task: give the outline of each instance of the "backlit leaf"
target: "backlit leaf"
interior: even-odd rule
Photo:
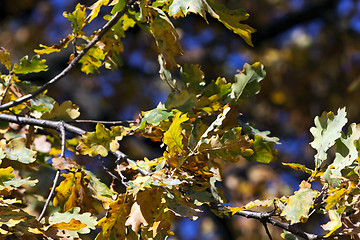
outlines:
[[[98,72],[98,67],[99,69],[102,65],[102,62],[105,58],[106,54],[103,50],[98,47],[92,47],[79,61],[79,62],[81,65],[81,71],[82,71],[87,74],[91,74],[97,72]],[[79,45],[78,50],[81,50],[81,48]]]
[[[320,117],[316,116],[314,121],[315,127],[310,128],[310,131],[314,137],[314,141],[310,143],[313,148],[317,150],[317,154],[315,156],[315,167],[318,169],[321,165],[327,158],[327,151],[330,147],[334,145],[336,140],[341,137],[341,131],[344,126],[347,122],[345,107],[341,109],[338,109],[337,115],[331,112],[327,113],[324,112]]]
[[[169,94],[167,101],[165,103],[166,109],[177,109],[181,111],[186,113],[191,112],[193,107],[196,105],[197,101],[196,95],[193,93],[188,92],[187,90],[184,90],[179,93],[175,93],[175,92]]]
[[[186,63],[184,67],[180,69],[180,74],[183,81],[187,89],[191,92],[200,93],[205,84],[204,78],[204,74],[201,70],[199,65],[193,65],[195,64],[188,65]]]
[[[236,35],[237,34],[245,40],[245,42],[251,46],[253,46],[252,42],[251,41],[251,33],[255,33],[253,32],[257,31],[246,24],[239,23],[246,20],[247,20],[249,16],[250,15],[243,10],[242,9],[232,10],[227,9],[224,5],[221,5],[215,4],[213,0],[207,0],[208,4],[211,6],[212,10],[213,11],[209,11],[210,15],[215,18],[216,18],[222,23],[229,29],[233,31]]]
[[[281,214],[282,217],[285,217],[286,220],[290,221],[290,224],[294,224],[300,222],[304,222],[307,220],[310,208],[313,206],[314,200],[318,193],[317,191],[311,189],[309,185],[311,185],[303,181],[303,182],[300,186],[300,187],[299,191],[295,192],[295,194],[290,197],[286,205]]]
[[[10,71],[11,69],[10,54],[7,49],[6,49],[2,47],[0,47],[0,63],[2,63],[6,68],[6,69]]]
[[[92,10],[91,11],[87,18],[89,23],[95,18],[97,17],[100,11],[101,6],[106,5],[109,3],[109,0],[100,0],[96,1],[93,5],[88,8]]]
[[[300,170],[306,173],[311,175],[313,171],[310,169],[304,166],[304,165],[292,163],[282,163],[283,165],[288,166],[295,170]]]
[[[166,110],[163,106],[163,105],[159,104],[155,109],[145,112],[142,112],[143,117],[141,120],[140,126],[139,130],[140,129],[144,128],[146,123],[148,123],[155,126],[159,125],[161,121],[163,121],[174,115],[173,113]]]
[[[86,22],[85,23],[86,14],[85,9],[86,11],[86,7],[78,3],[74,11],[71,13],[64,12],[63,15],[66,18],[70,21],[71,21],[73,30],[74,33],[80,35],[82,34],[81,29],[85,26]]]
[[[80,116],[79,107],[74,104],[70,101],[65,101],[59,105],[56,101],[54,104],[51,111],[49,112],[44,112],[46,113],[42,114],[41,119],[61,120],[68,120],[75,119]]]
[[[30,180],[30,177],[25,178],[27,179],[15,179],[9,180],[5,182],[4,181],[4,186],[9,187],[9,186],[13,186],[13,187],[17,188],[23,185],[35,186],[38,182],[38,180]]]
[[[261,136],[259,135],[255,135],[254,140],[251,146],[252,151],[253,149],[254,154],[252,154],[248,159],[253,160],[264,163],[269,163],[275,159],[277,154],[277,152],[273,147],[273,143],[271,142],[265,142]]]
[[[160,53],[164,57],[165,63],[164,65],[166,69],[171,69],[177,66],[177,64],[175,60],[175,56],[179,56],[182,55],[183,51],[180,45],[179,40],[179,36],[170,20],[167,17],[161,10],[157,9],[157,15],[150,24],[150,28],[151,32],[155,39]]]
[[[73,35],[69,35],[65,38],[61,39],[59,44],[55,44],[50,47],[47,46],[42,44],[38,45],[43,49],[35,49],[34,52],[40,55],[43,54],[49,54],[55,52],[60,52],[63,48],[67,48],[68,45],[71,40],[73,40]]]
[[[125,226],[126,218],[130,213],[130,201],[123,196],[125,195],[120,195],[117,200],[110,204],[109,209],[105,217],[104,217],[99,221],[98,226],[103,230],[97,235],[96,240],[107,240],[112,238],[109,236],[113,236],[117,239],[126,239],[127,231],[127,227]]]
[[[274,206],[274,201],[270,199],[266,199],[268,200],[256,200],[249,202],[249,203],[242,207],[227,207],[231,212],[232,215],[236,214],[239,211],[247,210],[254,207],[267,207]]]
[[[235,75],[235,83],[232,84],[232,91],[230,95],[231,99],[237,101],[240,99],[245,99],[253,95],[257,94],[260,90],[260,86],[259,82],[265,77],[266,73],[262,64],[258,62],[257,62],[252,65],[246,64],[245,63],[243,71],[238,74]]]
[[[36,73],[43,71],[47,71],[48,70],[48,66],[46,64],[45,65],[46,61],[45,59],[41,60],[39,55],[35,55],[30,61],[27,55],[20,60],[20,65],[19,65],[15,63],[14,65],[13,72],[17,74],[21,74]]]
[[[168,146],[168,150],[171,155],[175,154],[179,154],[182,153],[183,149],[183,145],[182,141],[183,137],[181,133],[182,131],[181,123],[185,122],[189,119],[186,114],[181,114],[181,112],[178,112],[174,117],[170,126],[168,130],[164,133],[164,137],[163,142]]]

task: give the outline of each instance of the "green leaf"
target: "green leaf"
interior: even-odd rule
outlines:
[[[227,9],[224,5],[218,5],[213,2],[213,0],[207,0],[208,4],[212,7],[212,11],[208,11],[212,17],[216,18],[222,23],[229,29],[233,31],[236,35],[237,34],[245,40],[245,42],[251,46],[253,46],[252,42],[251,41],[251,33],[255,33],[253,32],[257,31],[246,24],[239,23],[242,21],[244,21],[248,19],[249,15],[246,11],[242,10],[243,9],[232,10]]]
[[[124,0],[114,0],[108,5],[110,6],[114,6],[111,11],[111,14],[115,14],[116,12],[120,12],[125,6],[126,5],[126,1]]]
[[[49,120],[47,119],[56,120],[68,120],[75,119],[80,116],[79,107],[74,104],[70,101],[65,101],[60,105],[56,102],[54,103],[52,108],[50,112],[46,112],[42,114],[41,119],[44,119]]]
[[[27,148],[26,149],[25,143],[26,145],[26,141],[24,138],[20,137],[21,138],[16,138],[10,141],[6,146],[4,150],[6,154],[6,157],[11,160],[16,160],[20,162],[28,164],[33,162],[37,159],[34,158],[36,151],[33,151]]]
[[[286,220],[290,221],[290,224],[294,224],[300,222],[304,222],[307,220],[310,208],[313,206],[314,200],[318,194],[318,192],[310,188],[310,184],[304,181],[303,181],[300,187],[299,191],[295,192],[295,194],[290,197],[287,204],[284,208],[281,214],[282,217],[285,217]]]
[[[40,55],[43,54],[49,54],[55,52],[60,52],[63,48],[67,48],[68,45],[71,40],[73,40],[73,35],[69,35],[65,38],[61,39],[59,44],[55,44],[50,47],[46,46],[47,45],[40,44],[39,46],[43,48],[39,50],[35,49],[34,52]]]
[[[360,138],[360,125],[355,125],[357,124],[353,123],[349,127],[347,137],[345,137],[343,133],[339,139],[336,140],[336,148],[335,159],[333,163],[329,165],[323,176],[324,181],[328,183],[334,187],[338,187],[342,181],[336,177],[341,177],[342,175],[341,171],[347,167],[353,164],[358,157],[358,152],[356,148],[354,143]]]
[[[7,49],[6,49],[2,47],[0,47],[0,61],[7,69],[8,70],[10,71],[11,69],[10,54]]]
[[[4,182],[4,186],[8,187],[11,186],[18,188],[19,187],[25,184],[31,186],[35,186],[38,182],[38,180],[37,179],[33,180],[30,180],[30,177],[29,177],[25,179],[15,179]]]
[[[88,212],[81,214],[80,213],[80,207],[76,207],[64,213],[56,213],[52,214],[49,218],[49,223],[51,226],[58,227],[58,228],[68,230],[70,236],[78,238],[80,236],[77,234],[85,234],[90,233],[90,229],[94,230],[96,229],[97,221],[95,216],[90,216],[92,215]],[[82,228],[78,229],[79,224],[75,225],[72,219],[76,220],[82,223],[81,227]],[[67,224],[60,224],[62,223],[69,223]],[[77,230],[70,230],[72,229],[76,228],[75,229]],[[72,224],[76,226],[71,226],[71,224]],[[62,228],[60,227],[63,226]]]
[[[181,133],[182,132],[181,123],[185,122],[189,119],[186,114],[181,114],[181,112],[178,112],[174,117],[172,122],[168,130],[164,133],[164,137],[163,142],[168,146],[168,150],[171,155],[176,154],[181,154],[183,151],[183,142],[182,144],[183,137]]]
[[[253,149],[254,154],[252,154],[249,158],[249,160],[253,160],[264,163],[269,163],[274,160],[277,153],[277,152],[273,147],[273,143],[271,142],[265,142],[262,137],[263,136],[257,135],[255,135],[254,140],[254,141],[251,146],[252,151]]]
[[[324,112],[320,117],[316,116],[314,122],[316,126],[311,128],[310,131],[314,137],[314,141],[310,143],[313,148],[317,150],[317,154],[315,156],[315,165],[316,169],[320,168],[321,164],[327,159],[327,151],[330,147],[334,145],[336,140],[341,137],[341,133],[342,129],[347,122],[345,107],[341,109],[338,109],[337,115],[331,112],[327,113]]]
[[[196,95],[193,93],[188,92],[187,90],[184,90],[179,93],[178,94],[174,92],[169,94],[167,101],[166,99],[165,105],[166,109],[178,109],[179,111],[187,113],[192,111],[193,107],[196,105],[197,101]]]
[[[265,77],[266,73],[262,64],[258,62],[257,62],[252,65],[250,65],[246,63],[244,66],[244,70],[240,73],[235,75],[235,83],[232,84],[232,91],[230,95],[230,98],[236,101],[240,99],[245,99],[253,95],[257,94],[260,90],[260,86],[259,82]]]
[[[82,139],[80,139],[80,143],[77,147],[81,154],[88,155],[93,157],[99,155],[103,157],[107,156],[109,150],[115,152],[119,147],[119,142],[122,138],[124,136],[128,133],[124,127],[120,126],[113,126],[110,130],[106,128],[103,124],[98,123],[96,126],[96,132],[88,132],[84,134]]]
[[[29,62],[28,56],[27,55],[20,60],[20,65],[19,65],[15,63],[14,65],[13,72],[17,74],[21,74],[36,73],[43,71],[47,71],[48,70],[48,66],[44,63],[46,63],[46,60],[45,59],[41,60],[39,55],[35,55]]]
[[[150,24],[150,30],[156,41],[158,47],[159,53],[163,56],[164,60],[164,65],[165,69],[172,69],[178,65],[175,60],[175,56],[179,56],[183,54],[183,51],[179,42],[179,36],[170,20],[168,18],[165,13],[159,9],[155,8],[154,9],[158,15],[152,19],[154,20]]]
[[[283,231],[285,232],[281,233],[281,237],[286,240],[300,240],[300,239],[302,240],[302,238],[299,238],[295,235],[290,232],[289,232],[285,230]]]
[[[196,65],[192,64],[191,65],[185,64],[185,66],[184,67],[180,69],[180,75],[187,89],[191,92],[197,93],[201,93],[201,91],[203,88],[205,84],[204,77],[204,73],[200,70],[200,65]]]
[[[260,135],[263,139],[263,140],[267,142],[271,142],[277,144],[282,144],[279,142],[279,138],[275,137],[271,137],[267,136],[272,132],[268,131],[260,131],[251,126],[250,124],[246,123],[245,131],[246,130],[250,130],[250,133],[253,135]]]
[[[143,129],[144,128],[146,123],[148,123],[155,126],[159,125],[161,121],[163,121],[167,119],[171,116],[173,116],[175,115],[171,112],[167,111],[161,103],[160,102],[156,109],[154,109],[146,112],[142,112],[143,117],[141,120],[140,126],[139,129]]]

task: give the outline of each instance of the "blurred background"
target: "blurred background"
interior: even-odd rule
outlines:
[[[308,146],[312,139],[309,131],[315,117],[325,111],[335,111],[342,106],[347,108],[349,122],[360,122],[360,111],[357,105],[360,99],[360,1],[354,0],[215,0],[231,9],[244,8],[251,16],[246,23],[258,30],[253,36],[254,47],[248,47],[242,39],[208,16],[210,26],[199,16],[192,14],[186,18],[172,21],[178,30],[185,53],[177,60],[181,63],[197,63],[201,65],[207,81],[221,77],[232,80],[237,71],[242,69],[244,63],[263,62],[268,75],[261,83],[261,92],[243,105],[243,120],[253,123],[259,130],[271,130],[273,136],[279,137],[282,144],[275,147],[279,150],[279,160],[270,165],[240,162],[229,167],[221,184],[230,200],[232,205],[241,206],[254,199],[264,199],[293,193],[307,176],[282,166],[280,162],[297,162],[312,168],[314,151]],[[48,95],[60,102],[70,99],[81,108],[81,119],[112,120],[130,120],[136,118],[140,112],[152,109],[160,102],[164,103],[170,89],[159,79],[156,46],[151,36],[136,27],[126,32],[124,51],[121,55],[123,64],[117,71],[100,70],[100,74],[88,76],[77,69],[50,90]],[[0,45],[10,51],[13,64],[25,55],[34,55],[33,49],[39,48],[39,44],[53,45],[71,33],[70,22],[62,16],[63,11],[73,11],[78,0],[0,0]],[[173,230],[177,235],[171,239],[209,239],[268,239],[261,224],[245,218],[221,219],[206,210],[198,221],[178,220]],[[72,50],[70,47],[60,53],[46,56],[50,70],[22,78],[40,85],[45,82],[65,68]],[[140,138],[132,137],[121,143],[122,150],[134,159],[157,157],[161,154],[154,145]],[[100,161],[84,158],[78,159],[104,181],[109,183],[109,178],[102,169]],[[300,226],[309,231],[322,234],[319,224],[328,222],[320,216],[316,223]],[[84,29],[88,34],[102,26],[103,20],[97,19]],[[278,239],[281,231],[270,226],[273,238]],[[49,181],[40,180],[38,188],[48,189]],[[44,178],[52,179],[54,173],[43,170]],[[89,7],[94,1],[79,1]],[[114,159],[108,159],[106,163],[110,169]],[[91,131],[94,125],[81,126]],[[104,6],[102,14],[107,10]]]

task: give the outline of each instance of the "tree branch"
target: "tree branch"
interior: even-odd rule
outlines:
[[[61,171],[58,169],[55,176],[51,190],[40,215],[39,216],[37,220],[40,221],[43,217],[54,194],[60,174]],[[65,156],[65,150],[66,138],[66,134],[65,130],[64,123],[62,120],[58,126],[58,130],[60,131],[61,135],[62,142],[61,149],[61,153],[60,157],[64,158]]]
[[[28,94],[17,99],[13,101],[0,105],[0,111],[7,110],[12,107],[16,106],[34,97],[48,89],[54,84],[70,72],[76,65],[85,54],[105,35],[118,21],[128,10],[133,0],[127,0],[125,7],[121,11],[116,13],[99,31],[98,29],[98,34],[94,36],[94,37],[85,47],[70,63],[65,69],[37,90],[32,93]]]
[[[323,239],[323,236],[314,234],[308,233],[288,223],[282,222],[272,217],[272,213],[262,212],[257,212],[246,210],[242,210],[244,211],[239,211],[234,214],[235,215],[243,216],[243,217],[256,219],[263,223],[264,224],[269,223],[273,225],[281,228],[293,234],[303,238],[307,240],[312,240]]]
[[[23,124],[37,126],[54,129],[59,129],[59,125],[63,121],[58,121],[46,120],[30,118],[26,117],[22,117],[14,115],[6,114],[0,114],[0,121],[6,121],[15,123],[19,124]],[[118,159],[119,164],[123,160],[129,164],[137,165],[135,161],[128,158],[126,154],[125,154],[119,150],[118,150],[114,152],[110,152]],[[65,131],[81,136],[86,133],[86,131],[78,127],[76,127],[66,123],[62,123],[65,129]],[[151,175],[151,173],[143,169],[137,167],[137,171],[144,176]],[[119,163],[119,158],[121,161]]]

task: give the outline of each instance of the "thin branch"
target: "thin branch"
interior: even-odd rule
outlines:
[[[137,122],[135,121],[108,121],[92,120],[68,120],[67,123],[87,123],[96,124],[98,123],[110,126],[124,125],[127,124],[134,124]]]
[[[312,240],[323,239],[323,236],[314,234],[308,233],[288,223],[282,222],[272,217],[272,213],[260,212],[255,212],[247,210],[243,210],[245,211],[239,211],[234,214],[236,215],[243,216],[243,217],[256,219],[263,223],[269,223],[273,225],[281,228],[293,234],[303,238],[307,240]]]
[[[58,169],[55,176],[51,190],[40,215],[39,216],[37,220],[40,221],[43,217],[54,194],[60,174],[61,171]],[[65,150],[66,138],[66,134],[64,124],[65,124],[64,121],[60,121],[58,125],[58,130],[60,131],[61,135],[62,142],[61,147],[61,153],[60,157],[64,158],[65,156]]]
[[[272,237],[269,230],[266,222],[264,220],[262,223],[265,229],[267,236],[268,234],[269,240],[272,240]]]
[[[20,124],[24,124],[38,126],[46,128],[57,129],[59,129],[59,124],[62,122],[60,121],[44,120],[25,117],[15,116],[17,115],[4,114],[0,114],[0,121],[6,121]],[[81,136],[86,133],[86,131],[78,127],[65,123],[63,123],[63,125],[65,129],[65,131]],[[129,164],[137,165],[135,161],[128,158],[126,154],[125,154],[119,150],[118,150],[114,152],[111,152],[116,158],[126,162]],[[143,169],[137,167],[137,171],[144,176],[151,175],[151,173]]]
[[[13,101],[0,105],[0,111],[7,110],[12,107],[16,106],[34,97],[48,89],[55,83],[69,73],[86,53],[108,32],[129,9],[130,5],[133,0],[128,0],[125,6],[121,11],[116,13],[101,29],[96,31],[98,34],[94,36],[94,37],[85,47],[70,63],[65,69],[37,90],[32,93],[28,94],[17,99]]]
[[[110,171],[105,165],[103,158],[99,157],[101,161],[104,171],[108,173],[112,178],[113,180],[118,179],[120,179]]]

